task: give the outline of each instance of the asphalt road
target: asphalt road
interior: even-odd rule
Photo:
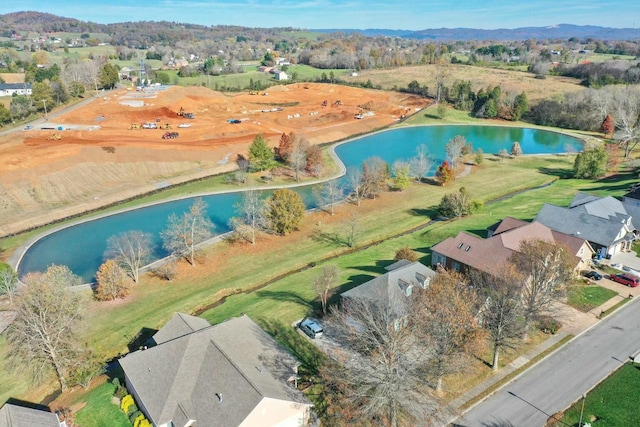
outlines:
[[[565,409],[640,350],[640,303],[634,300],[601,321],[592,328],[578,337],[492,396],[468,412],[452,425],[470,427],[539,427],[544,426],[549,417],[555,413]]]

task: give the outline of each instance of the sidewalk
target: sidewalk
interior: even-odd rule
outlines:
[[[600,314],[614,306],[625,299],[629,295],[628,288],[625,287],[627,292],[613,297],[602,305],[595,308],[586,313],[579,312],[578,319],[564,319],[564,316],[560,317],[563,325],[559,333],[551,336],[543,342],[527,353],[519,357],[509,364],[496,372],[488,379],[472,388],[452,401],[450,406],[459,409],[474,398],[479,398],[478,403],[487,398],[494,393],[500,388],[509,383],[506,382],[499,387],[489,393],[486,392],[493,386],[501,381],[519,368],[529,363],[532,359],[546,351],[564,339],[568,335],[576,336],[585,331],[598,322]],[[578,311],[567,306],[564,306],[564,310],[571,310]],[[640,288],[635,288],[634,291],[639,292]],[[565,311],[563,315],[569,314]],[[465,408],[466,411],[471,408]],[[598,283],[602,285],[605,283]]]

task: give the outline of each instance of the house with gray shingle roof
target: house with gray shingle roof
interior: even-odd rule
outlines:
[[[10,403],[5,403],[0,409],[0,427],[66,427],[66,422],[60,422],[56,414],[46,411],[18,405]]]
[[[604,197],[598,197],[582,192],[578,192],[568,207],[564,208],[546,203],[540,210],[535,219],[552,229],[567,234],[582,238],[588,241],[595,250],[602,256],[610,256],[623,251],[629,250],[633,241],[637,238],[637,231],[627,207],[620,201],[610,196]]]
[[[312,406],[295,386],[298,362],[246,315],[212,326],[202,319],[178,312],[153,338],[157,346],[131,353],[119,361],[124,371],[127,389],[133,396],[139,408],[156,427],[214,426],[219,427],[254,426],[300,426],[306,423]]]
[[[0,83],[0,97],[6,96],[21,95],[32,95],[32,85],[29,83]]]
[[[341,294],[343,301],[348,310],[348,299],[368,300],[375,301],[394,310],[397,317],[401,318],[407,314],[408,306],[408,301],[413,293],[414,289],[424,289],[428,286],[430,281],[436,274],[433,270],[419,262],[412,262],[405,260],[401,260],[386,267],[387,273],[362,284]]]
[[[565,246],[574,257],[576,263],[574,269],[579,271],[587,267],[589,261],[594,254],[594,250],[585,239],[555,231],[539,222],[529,222],[508,217],[488,229],[488,238],[484,239],[463,231],[456,236],[447,238],[432,247],[432,265],[438,266],[457,271],[465,271],[472,269],[491,274],[499,266],[507,262],[512,255],[519,250],[520,245],[524,240],[535,239],[544,240]]]

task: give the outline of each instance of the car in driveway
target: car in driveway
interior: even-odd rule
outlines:
[[[590,279],[595,280],[601,280],[603,276],[599,273],[595,271],[591,270],[590,271],[586,271],[582,273],[583,276]]]
[[[636,287],[640,285],[640,280],[638,277],[627,274],[610,274],[609,279],[615,282],[631,287]]]
[[[320,337],[323,333],[323,329],[317,321],[310,319],[304,319],[298,326],[300,330],[304,332],[308,336],[313,339]]]

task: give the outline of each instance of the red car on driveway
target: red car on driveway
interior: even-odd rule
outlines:
[[[626,274],[611,274],[609,278],[613,281],[623,284],[630,287],[635,287],[639,286],[640,282],[640,280],[638,277]]]

